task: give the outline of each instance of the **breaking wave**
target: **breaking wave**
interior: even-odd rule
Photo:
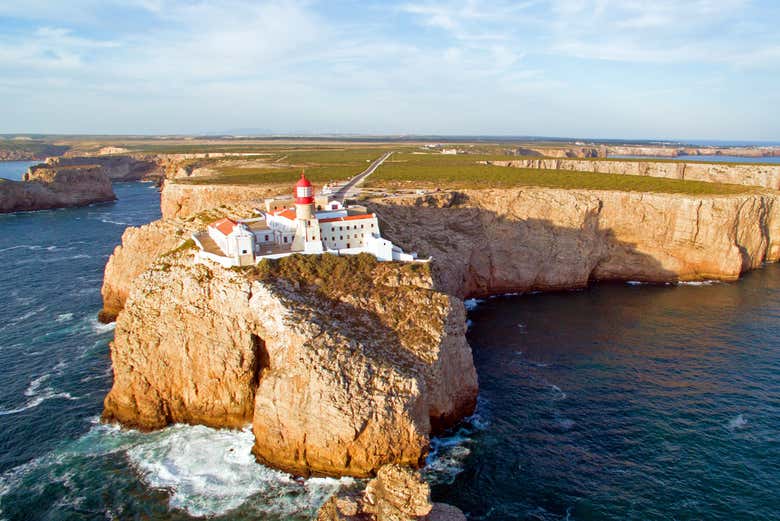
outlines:
[[[241,431],[217,430],[201,426],[186,426],[178,425],[167,429],[162,436],[153,436],[150,441],[139,443],[127,452],[132,464],[150,487],[169,492],[169,507],[185,511],[196,518],[219,515],[240,507],[251,497],[260,495],[262,499],[255,508],[263,513],[287,517],[314,511],[343,484],[353,481],[347,478],[341,480],[322,478],[299,480],[282,472],[273,470],[258,464],[251,452],[254,440],[250,428]]]
[[[473,446],[476,442],[475,438],[478,433],[487,429],[489,422],[484,416],[485,404],[482,399],[478,398],[477,411],[454,430],[444,435],[431,438],[430,444],[431,448],[426,460],[426,464],[422,471],[422,476],[431,484],[452,484],[455,479],[465,468],[467,458],[471,455]]]
[[[43,387],[43,384],[50,378],[51,374],[47,373],[32,380],[23,394],[29,399],[26,403],[17,407],[4,409],[0,409],[0,416],[5,416],[19,413],[34,408],[38,406],[47,400],[56,399],[79,400],[67,392],[58,392],[50,386]]]

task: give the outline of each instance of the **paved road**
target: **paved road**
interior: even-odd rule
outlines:
[[[332,194],[332,198],[338,200],[343,203],[346,198],[350,196],[355,196],[360,190],[356,187],[365,180],[365,178],[372,174],[383,162],[391,156],[393,152],[391,151],[386,153],[372,163],[367,169],[353,177]]]

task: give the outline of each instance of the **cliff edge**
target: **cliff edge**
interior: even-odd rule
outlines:
[[[594,280],[639,281],[655,283],[710,280],[736,280],[742,273],[759,267],[762,263],[780,261],[780,202],[776,193],[700,196],[654,193],[534,188],[514,188],[440,193],[432,196],[414,196],[376,200],[369,206],[381,216],[383,233],[392,241],[407,250],[433,257],[437,287],[441,290],[460,297],[479,297],[511,292],[581,288]]]
[[[39,210],[66,207],[82,206],[93,203],[114,201],[116,198],[110,180],[101,166],[94,165],[75,167],[40,167],[25,174],[23,181],[12,181],[0,178],[0,213]]]
[[[236,428],[251,422],[256,439],[254,451],[259,461],[295,474],[369,476],[387,462],[419,466],[426,455],[430,433],[447,427],[474,411],[478,386],[470,348],[465,339],[465,311],[462,301],[434,290],[426,266],[377,262],[373,257],[293,256],[243,271],[194,264],[187,248],[162,257],[133,282],[125,307],[119,317],[111,350],[115,382],[105,401],[104,419],[144,429],[153,429],[177,422]]]

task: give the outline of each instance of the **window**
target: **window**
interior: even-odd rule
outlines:
[[[371,226],[371,228],[374,228],[374,223],[372,223]]]
[[[339,231],[343,231],[343,227],[341,226],[339,226]]]
[[[351,247],[349,242],[348,244],[347,242],[347,246],[345,247],[350,248]]]
[[[247,250],[242,250],[242,254],[246,254],[248,253]]]
[[[341,236],[340,235],[339,240],[343,240],[343,236]]]
[[[283,240],[285,244],[286,242],[287,244],[287,237],[285,236]]]
[[[265,241],[268,241],[269,239],[269,235],[266,234],[265,237]]]
[[[332,236],[331,239],[331,241],[335,241],[335,236]]]
[[[362,224],[360,226],[362,230],[364,227],[364,225]]]

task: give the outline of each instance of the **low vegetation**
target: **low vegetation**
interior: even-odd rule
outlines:
[[[414,188],[484,188],[514,186],[530,186],[551,188],[604,190],[712,195],[744,193],[755,189],[746,186],[732,185],[641,176],[555,170],[526,169],[479,164],[480,160],[499,159],[494,157],[464,155],[450,156],[435,154],[398,154],[393,160],[385,163],[368,179],[368,186],[380,186]]]
[[[420,300],[430,306],[447,306],[447,297],[430,289],[426,281],[430,281],[430,265],[415,263],[380,262],[372,255],[364,253],[355,256],[317,255],[293,255],[275,260],[264,259],[257,266],[232,269],[252,279],[280,288],[294,286],[296,299],[314,298],[311,302],[317,309],[326,309],[331,323],[350,323],[363,339],[376,338],[376,344],[392,352],[396,363],[404,364],[405,353],[397,348],[414,346],[417,352],[427,352],[436,339],[432,332],[441,330],[442,315],[436,312],[420,316]],[[413,358],[409,358],[408,363],[413,366]]]
[[[32,140],[24,140],[0,139],[0,156],[5,156],[12,157],[16,156],[21,157],[27,157],[31,159],[43,159],[49,156],[57,156],[61,155],[71,147],[64,145],[56,145],[40,141]]]
[[[216,162],[208,166],[217,172],[217,175],[179,179],[177,183],[202,185],[203,184],[220,184],[241,185],[286,183],[295,182],[303,169],[311,181],[320,185],[335,181],[342,181],[350,178],[364,170],[373,161],[381,156],[388,149],[372,148],[305,149],[299,147],[288,152],[277,151],[271,160],[265,165],[242,166],[233,163],[226,165]]]
[[[323,293],[331,297],[341,295],[360,295],[368,289],[382,283],[390,272],[399,270],[402,275],[411,277],[428,276],[428,264],[416,263],[380,262],[372,254],[362,253],[357,255],[339,256],[330,254],[318,255],[306,255],[296,254],[278,259],[264,259],[255,266],[247,268],[234,268],[248,273],[254,279],[268,282],[282,279],[297,284],[315,286]]]

